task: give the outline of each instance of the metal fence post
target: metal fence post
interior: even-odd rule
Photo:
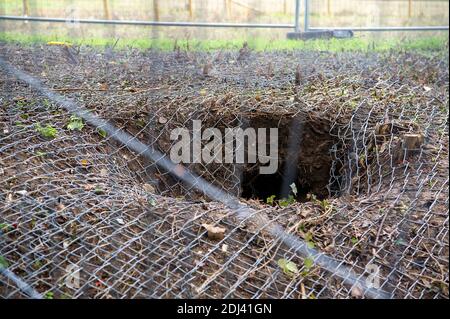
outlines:
[[[300,20],[299,22],[300,14],[300,0],[296,0],[295,3],[295,32],[300,32]]]
[[[304,30],[305,32],[309,31],[309,27],[310,23],[309,21],[310,17],[310,13],[309,0],[305,0],[305,14],[304,12],[305,17],[304,26]]]

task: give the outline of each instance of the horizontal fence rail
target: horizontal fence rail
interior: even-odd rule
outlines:
[[[311,31],[334,30],[338,31],[341,30],[351,30],[354,32],[372,32],[395,31],[442,31],[449,30],[449,26],[415,26],[411,27],[309,27],[308,30]]]
[[[10,16],[0,16],[0,20],[9,20],[26,21],[43,22],[66,23],[100,24],[126,25],[149,26],[161,26],[184,27],[218,27],[241,28],[277,28],[292,29],[296,26],[293,24],[267,24],[245,23],[219,23],[197,22],[172,22],[150,21],[124,20],[114,20],[92,19],[79,19],[73,20],[62,18],[34,17]]]
[[[102,24],[109,25],[125,25],[148,26],[182,27],[208,27],[231,28],[263,28],[286,29],[294,29],[298,32],[295,24],[267,24],[245,23],[219,23],[197,22],[174,22],[125,20],[82,19],[73,20],[61,18],[37,17],[9,16],[0,16],[0,20],[26,21],[39,22],[62,23]],[[442,31],[449,30],[449,26],[423,26],[401,27],[311,27],[307,26],[306,31],[331,30],[351,30],[355,32],[369,32],[392,31]]]

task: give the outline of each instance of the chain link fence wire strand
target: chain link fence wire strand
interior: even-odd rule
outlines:
[[[171,53],[82,49],[78,51],[46,46],[23,48],[18,56],[13,45],[2,45],[2,57],[23,70],[19,71],[2,61],[2,97],[1,176],[2,274],[0,289],[1,297],[90,298],[331,298],[379,297],[410,298],[448,298],[448,82],[447,59],[407,54],[386,56],[355,54],[284,53],[273,59],[270,53],[241,52],[195,53],[175,50]],[[267,188],[280,180],[263,180],[255,172],[255,165],[193,163],[184,168],[166,160],[174,141],[169,140],[171,130],[180,126],[192,130],[192,119],[202,120],[205,127],[279,127],[281,166],[286,168],[290,124],[295,121],[302,123],[299,159],[294,179],[300,191],[297,202],[284,207],[264,204],[259,183]],[[205,225],[221,226],[226,234],[218,240],[208,237]],[[69,285],[66,280],[72,266],[80,271],[79,285]],[[301,84],[294,79],[293,60],[301,62]],[[281,259],[292,262],[298,270],[289,272],[278,264]],[[68,130],[67,123],[82,123],[80,130]],[[368,277],[378,282],[378,288],[368,288]],[[212,63],[211,71],[204,72],[207,64]],[[417,79],[417,69],[424,73]]]

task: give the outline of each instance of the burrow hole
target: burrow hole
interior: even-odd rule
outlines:
[[[266,202],[268,197],[274,196],[279,200],[293,194],[290,184],[295,183],[297,190],[296,200],[300,202],[307,201],[307,194],[313,194],[320,200],[337,194],[339,190],[332,187],[340,182],[333,183],[330,174],[333,163],[333,155],[330,151],[337,141],[330,133],[331,124],[326,120],[309,115],[299,116],[263,113],[247,113],[232,118],[221,117],[214,114],[205,114],[195,117],[203,120],[203,128],[210,127],[217,128],[224,134],[225,129],[239,127],[243,129],[253,128],[256,132],[260,129],[265,129],[268,136],[271,128],[278,128],[278,166],[276,172],[272,174],[261,174],[259,166],[268,166],[259,162],[249,164],[233,164],[230,170],[230,164],[189,164],[185,166],[215,185],[234,195],[247,199],[254,199]],[[181,196],[191,199],[203,198],[199,192],[184,185],[167,173],[156,171],[157,181],[155,185],[159,193],[176,197]],[[169,141],[168,132],[165,138],[159,139],[160,149],[164,153],[168,154],[173,143]],[[233,182],[229,175],[230,171],[240,172]],[[247,163],[248,140],[246,138],[244,147],[246,163]],[[270,146],[270,139],[267,135],[266,142],[266,151]],[[188,130],[192,133],[192,127],[187,126]],[[334,167],[335,172],[339,171],[339,167]]]
[[[263,201],[274,195],[276,199],[288,198],[289,195],[294,195],[290,185],[295,184],[297,191],[296,200],[300,202],[307,201],[307,194],[313,194],[319,199],[327,198],[336,194],[338,190],[333,188],[330,176],[333,160],[332,148],[336,143],[335,138],[330,135],[330,123],[321,119],[314,120],[310,117],[290,117],[264,114],[252,117],[249,121],[249,126],[255,128],[278,128],[278,170],[273,174],[260,174],[259,164],[255,165],[246,165],[242,173],[241,186],[241,197],[247,199],[255,199]],[[266,146],[269,147],[269,139]]]

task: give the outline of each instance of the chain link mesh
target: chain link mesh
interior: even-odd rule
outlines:
[[[170,138],[171,129],[182,127],[192,129],[192,120],[202,120],[204,127],[228,128],[277,126],[280,132],[281,166],[288,167],[289,137],[299,125],[303,127],[300,137],[296,181],[303,198],[287,206],[267,204],[253,193],[239,200],[253,212],[241,220],[234,210],[208,198],[192,185],[181,182],[148,158],[119,142],[101,128],[83,122],[81,130],[70,130],[67,124],[80,121],[55,102],[3,70],[0,76],[2,91],[0,98],[0,297],[30,297],[30,290],[49,298],[362,298],[361,287],[346,284],[337,273],[304,256],[270,231],[273,223],[281,224],[285,232],[302,240],[361,278],[370,276],[368,265],[376,266],[379,288],[396,298],[448,298],[448,54],[431,57],[407,53],[258,53],[244,48],[239,52],[193,53],[174,48],[173,52],[96,50],[88,48],[1,45],[1,56],[14,66],[40,79],[44,86],[86,108],[155,150],[167,155],[174,143]],[[247,164],[188,164],[190,170],[233,196],[243,196],[245,186],[271,188],[271,181],[245,181],[255,168]],[[204,224],[219,226],[225,230],[223,238],[215,239],[209,236]],[[298,271],[290,272],[279,265],[284,258],[296,265]],[[69,284],[74,268],[79,276],[79,284]]]

